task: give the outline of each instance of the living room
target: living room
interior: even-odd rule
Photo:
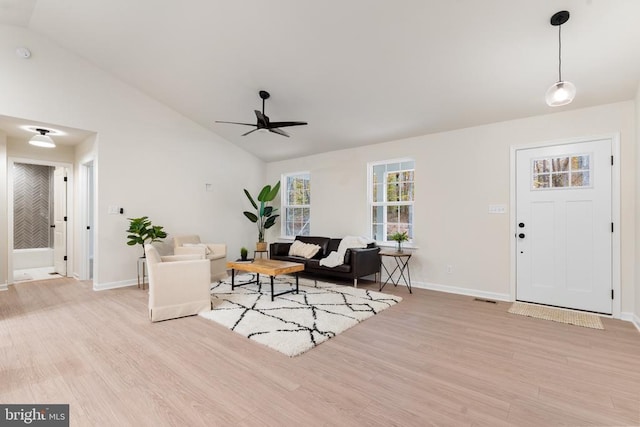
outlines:
[[[439,291],[500,301],[514,301],[514,282],[513,157],[515,148],[605,135],[616,141],[619,177],[616,213],[617,258],[612,318],[640,328],[640,214],[640,151],[637,144],[640,131],[640,91],[636,75],[634,92],[616,95],[616,100],[597,104],[580,100],[580,92],[591,93],[582,85],[574,102],[585,102],[582,107],[549,108],[543,103],[546,86],[527,88],[534,96],[521,103],[540,103],[539,114],[511,115],[492,121],[470,119],[465,127],[447,127],[417,134],[409,127],[395,134],[386,129],[360,130],[375,143],[299,155],[295,139],[304,137],[305,128],[291,129],[292,138],[258,134],[245,137],[242,144],[229,141],[225,135],[239,136],[245,130],[230,125],[214,124],[214,120],[236,120],[236,112],[259,109],[258,89],[269,89],[274,99],[268,105],[270,116],[309,120],[309,128],[324,126],[311,120],[300,106],[299,94],[307,80],[290,75],[286,84],[274,81],[270,69],[247,72],[243,100],[225,99],[229,109],[218,107],[205,118],[192,119],[184,113],[196,107],[188,105],[171,106],[171,100],[144,91],[117,77],[117,70],[73,52],[83,46],[66,46],[46,35],[47,31],[61,31],[61,37],[79,29],[61,29],[46,9],[55,7],[39,0],[33,17],[23,25],[0,25],[0,64],[0,115],[82,134],[82,141],[46,152],[26,147],[23,140],[0,128],[0,201],[8,207],[8,160],[23,159],[71,165],[76,192],[80,189],[83,163],[94,162],[96,175],[95,255],[92,288],[102,292],[135,286],[138,248],[126,247],[127,218],[147,215],[173,235],[197,234],[207,241],[226,242],[230,259],[256,240],[255,229],[241,214],[248,207],[242,189],[258,190],[266,183],[276,183],[284,174],[304,171],[310,173],[312,189],[311,233],[328,236],[369,235],[368,184],[369,163],[410,157],[416,163],[415,224],[411,264],[413,286],[423,292]],[[82,271],[82,207],[76,203],[69,218],[73,236],[69,254],[69,277],[88,278]],[[557,31],[548,24],[548,17],[560,7],[547,1],[548,12],[536,28],[548,38],[552,55],[539,69],[545,69],[552,80],[556,78]],[[484,79],[499,79],[501,75],[521,73],[524,87],[531,73],[512,67],[506,47],[491,46],[504,52],[503,68],[493,67]],[[0,286],[11,287],[8,246],[0,247]],[[569,23],[591,12],[585,2],[567,2],[566,8],[576,12]],[[0,212],[0,241],[9,241],[9,212]],[[360,104],[381,102],[374,92],[361,90]],[[223,78],[204,90],[212,99],[225,83]],[[27,46],[33,55],[27,60],[14,54],[19,46]],[[335,108],[346,121],[353,110],[340,111],[342,100],[335,95]],[[269,242],[281,238],[278,225],[266,235]],[[505,206],[504,214],[488,214],[489,205]],[[565,56],[578,47],[575,34],[572,43],[563,47]],[[126,56],[133,52],[114,51],[100,58]],[[618,17],[616,7],[593,4]],[[603,70],[599,84],[604,86],[610,70]],[[459,106],[461,116],[471,116],[475,112]],[[108,42],[93,40],[100,49],[108,49]],[[577,72],[566,56],[565,69]],[[243,65],[231,62],[225,73]],[[438,116],[432,111],[421,111],[413,114]],[[335,73],[339,66],[332,63],[327,73]],[[409,115],[408,108],[397,104],[396,108]],[[563,28],[563,37],[568,37],[573,29]],[[517,88],[509,88],[509,96],[516,97]],[[281,113],[290,101],[290,114]],[[630,2],[621,4],[637,12]],[[344,12],[355,13],[356,4]],[[461,68],[474,69],[475,62]],[[397,292],[406,300],[414,297]],[[82,5],[71,9],[85,12]],[[320,89],[331,93],[332,86]],[[491,2],[496,7],[507,2]],[[174,85],[187,85],[183,79]],[[336,64],[346,59],[338,56]]]

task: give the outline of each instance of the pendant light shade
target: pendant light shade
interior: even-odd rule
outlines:
[[[48,136],[49,130],[43,129],[36,129],[40,134],[35,135],[29,140],[29,144],[40,147],[49,148],[53,148],[57,146],[52,139],[52,138]]]
[[[547,91],[545,97],[546,103],[550,106],[554,107],[568,104],[572,102],[576,94],[576,89],[574,84],[570,82],[564,81],[559,81],[552,85]]]
[[[570,82],[562,80],[562,62],[561,49],[562,45],[561,40],[561,26],[568,21],[570,15],[568,11],[559,11],[552,16],[550,20],[550,25],[558,27],[558,81],[551,86],[547,91],[545,97],[546,102],[548,105],[553,107],[566,105],[572,102],[576,94],[576,88],[574,84]]]

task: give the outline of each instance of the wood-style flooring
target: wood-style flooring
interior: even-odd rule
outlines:
[[[152,324],[147,317],[147,292],[134,287],[94,292],[90,283],[66,279],[19,283],[0,293],[0,403],[69,403],[71,426],[467,426],[640,425],[640,334],[631,323],[605,318],[603,331],[507,314],[510,303],[489,304],[470,297],[417,289],[410,296],[406,288],[387,286],[384,291],[402,296],[405,300],[298,357],[290,358],[249,340],[217,324],[196,316]],[[375,284],[363,282],[360,287],[378,290]]]

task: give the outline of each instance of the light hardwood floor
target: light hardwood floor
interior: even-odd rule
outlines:
[[[291,359],[197,316],[151,324],[147,318],[146,292],[135,287],[93,292],[90,283],[65,279],[16,284],[0,294],[0,403],[70,403],[71,425],[80,426],[213,426],[320,426],[533,425],[640,425],[640,334],[631,323],[604,318],[605,331],[584,328],[507,314],[509,303],[488,304],[469,297],[416,289],[410,296],[405,288],[384,288],[405,300],[300,356]],[[373,283],[360,287],[377,289]]]

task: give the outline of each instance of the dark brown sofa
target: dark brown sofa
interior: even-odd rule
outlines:
[[[344,260],[344,264],[332,268],[320,265],[320,259],[325,258],[330,252],[338,250],[338,247],[342,239],[313,236],[296,236],[295,240],[305,243],[317,244],[321,247],[320,251],[311,259],[295,256],[289,256],[289,249],[292,243],[281,243],[279,242],[270,244],[270,258],[272,259],[302,263],[305,264],[304,274],[341,278],[340,279],[353,280],[354,287],[357,287],[358,278],[380,273],[380,258],[378,254],[381,249],[373,243],[369,244],[367,248],[360,248],[348,249],[345,254]]]

